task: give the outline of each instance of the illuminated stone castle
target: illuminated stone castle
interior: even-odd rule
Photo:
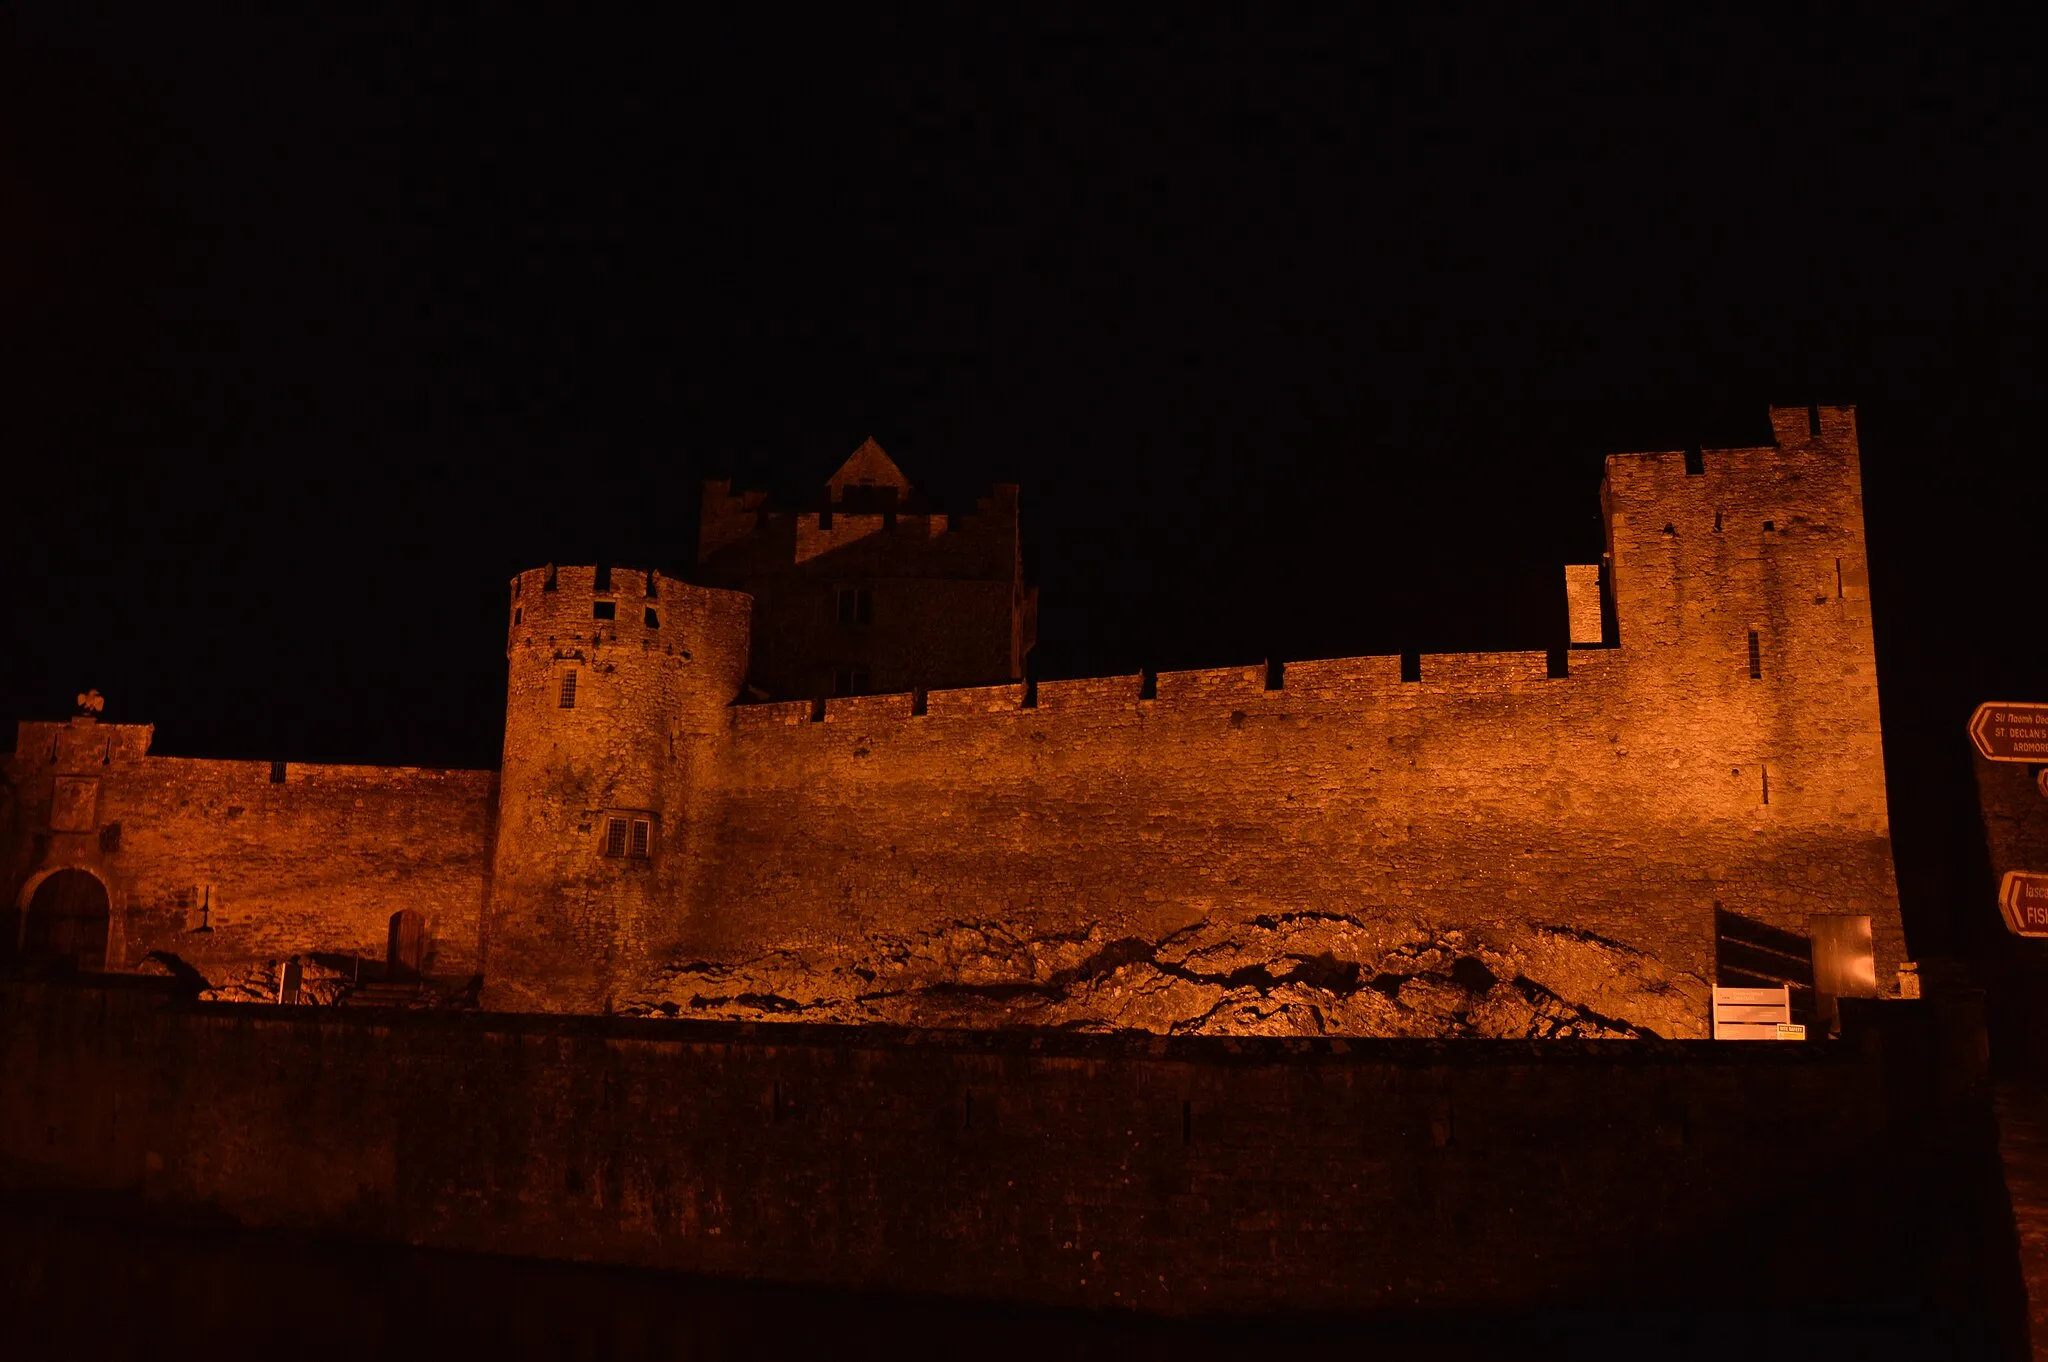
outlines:
[[[862,445],[811,511],[781,512],[720,482],[706,486],[696,582],[617,565],[535,567],[508,583],[505,755],[495,773],[152,757],[149,726],[24,721],[0,791],[8,907],[0,947],[112,969],[192,970],[217,990],[298,957],[345,999],[361,978],[444,996],[477,979],[487,1008],[784,1019],[1335,1035],[1706,1035],[1711,984],[1785,981],[1813,1007],[1808,941],[1851,942],[1852,969],[1828,968],[1837,992],[1880,992],[1904,955],[1890,850],[1853,409],[1773,408],[1771,446],[1610,456],[1602,489],[1606,563],[1564,568],[1571,636],[1552,651],[1339,658],[1033,683],[1023,678],[1037,611],[1020,569],[1016,488],[998,486],[971,516],[934,515],[877,445]]]

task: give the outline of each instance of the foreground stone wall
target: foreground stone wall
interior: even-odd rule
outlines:
[[[927,1032],[180,1005],[134,980],[125,988],[0,984],[0,1189],[119,1193],[146,1207],[435,1246],[847,1286],[1158,1312],[1500,1308],[1581,1301],[1866,1307],[1974,1299],[2012,1276],[1982,1238],[2001,1205],[1985,1107],[1981,1032],[1969,1012],[1934,1003],[1864,1004],[1842,1042],[1789,1045],[1294,1041]]]

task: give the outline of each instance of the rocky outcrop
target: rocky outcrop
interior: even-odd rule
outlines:
[[[693,961],[677,963],[620,1009],[633,1015],[947,1026],[1044,1026],[1086,1030],[1192,1034],[1543,1038],[1695,1035],[1707,1010],[1709,985],[1695,975],[1670,973],[1650,957],[1599,937],[1558,927],[1519,928],[1496,935],[1395,927],[1336,912],[1299,912],[1193,925],[1157,941],[1088,932],[1030,936],[991,922],[961,921],[919,936],[879,938],[856,959],[782,950],[736,964]]]

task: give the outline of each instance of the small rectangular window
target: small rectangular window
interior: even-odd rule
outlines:
[[[1753,630],[1748,632],[1748,648],[1749,676],[1753,679],[1761,679],[1760,639],[1758,632]]]
[[[609,592],[612,588],[612,570],[610,564],[600,564],[595,567],[594,580],[594,590],[601,592]]]
[[[872,589],[865,587],[839,587],[837,591],[836,608],[837,620],[840,625],[852,626],[873,624]]]
[[[628,856],[633,859],[648,859],[650,852],[650,841],[651,825],[648,819],[634,819],[631,823]]]
[[[628,844],[628,824],[626,819],[614,817],[607,820],[606,827],[604,855],[609,858],[618,858],[626,855]]]
[[[1702,476],[1704,472],[1703,449],[1695,448],[1684,451],[1684,460],[1685,472],[1687,476]]]
[[[576,706],[577,672],[572,669],[563,673],[560,690],[559,708],[572,709]]]
[[[1419,653],[1403,653],[1400,659],[1400,680],[1405,683],[1415,683],[1421,681],[1421,658]]]
[[[659,619],[658,610],[652,606],[644,609],[644,626],[650,629],[659,629]]]
[[[282,761],[271,761],[270,766],[270,783],[279,784],[285,783],[286,777],[286,763]]]
[[[546,569],[542,588],[544,592],[555,592],[558,588],[558,573],[555,565],[549,564]]]
[[[616,616],[616,604],[612,601],[593,601],[593,619],[600,620],[613,620]]]
[[[656,573],[649,570],[646,575],[645,594],[646,598],[651,600],[658,598],[658,593]]]

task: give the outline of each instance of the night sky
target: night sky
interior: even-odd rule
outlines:
[[[792,8],[753,32],[559,23],[202,19],[62,2],[16,10],[0,66],[0,398],[4,398],[4,716],[60,718],[88,685],[107,694],[106,719],[155,722],[161,753],[495,766],[501,734],[505,579],[550,559],[689,568],[701,479],[716,475],[802,497],[871,433],[942,506],[965,510],[993,479],[1022,483],[1028,573],[1042,587],[1040,677],[1408,650],[1547,647],[1563,639],[1562,563],[1598,561],[1600,458],[1610,451],[1767,443],[1769,402],[1859,404],[1896,846],[1914,951],[1932,955],[1996,925],[1977,870],[1965,717],[1979,699],[2048,699],[2048,453],[2040,444],[2044,215],[2040,27],[1841,17],[1824,27],[1641,27],[1496,15],[1365,26],[1206,17],[1111,31],[1090,18],[954,29],[876,20],[830,29]]]

